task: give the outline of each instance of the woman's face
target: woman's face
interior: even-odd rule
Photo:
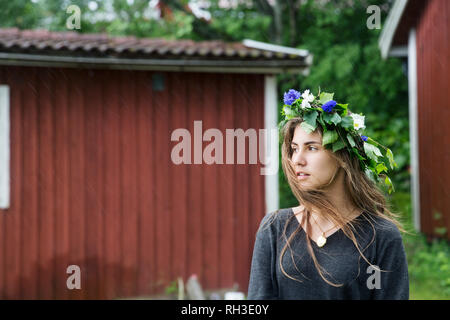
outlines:
[[[291,146],[292,152],[292,156],[293,168],[297,175],[297,178],[300,183],[300,185],[306,189],[313,188],[320,188],[320,186],[327,185],[336,173],[338,166],[337,161],[330,155],[330,151],[322,146],[322,139],[319,133],[315,132],[308,134],[298,125],[295,130]]]

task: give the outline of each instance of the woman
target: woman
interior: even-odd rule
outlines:
[[[321,94],[316,98],[307,91],[302,95],[291,89],[285,98],[283,129],[282,162],[283,170],[293,193],[299,202],[299,206],[278,210],[263,217],[256,237],[251,268],[248,299],[409,299],[409,288],[407,264],[400,231],[401,227],[393,213],[389,210],[383,195],[374,183],[382,176],[389,187],[393,187],[388,177],[380,173],[388,171],[381,160],[380,144],[360,134],[364,126],[360,115],[352,115],[345,105],[336,103],[329,94]],[[395,166],[391,150],[385,149],[391,165]]]

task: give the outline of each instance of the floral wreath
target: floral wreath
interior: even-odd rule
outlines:
[[[282,115],[284,118],[279,124],[280,131],[290,119],[297,117],[301,117],[303,121],[300,126],[308,133],[313,132],[319,124],[323,129],[323,138],[322,145],[334,152],[346,148],[351,156],[358,157],[361,169],[374,182],[383,182],[388,188],[389,194],[395,190],[392,182],[388,175],[387,162],[392,170],[397,167],[392,151],[369,137],[361,134],[362,130],[365,129],[364,121],[365,115],[352,113],[348,108],[348,104],[340,104],[333,100],[334,93],[321,92],[319,87],[319,94],[315,97],[309,90],[305,90],[302,94],[292,88],[284,94],[284,104],[282,110]],[[381,147],[385,152],[384,156],[378,147]]]

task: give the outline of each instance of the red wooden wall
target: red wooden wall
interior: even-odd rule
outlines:
[[[170,282],[181,276],[186,280],[191,274],[197,274],[204,288],[223,288],[238,283],[244,292],[247,288],[255,232],[264,213],[264,176],[260,175],[260,165],[248,165],[248,154],[246,165],[174,165],[170,160],[171,149],[177,143],[171,141],[171,132],[177,128],[187,128],[193,136],[193,120],[203,120],[203,129],[219,128],[225,136],[225,128],[264,128],[264,77],[260,75],[246,75],[195,73],[165,73],[165,90],[156,92],[152,88],[152,72],[24,67],[4,67],[0,68],[0,84],[10,85],[11,143],[11,208],[0,212],[0,299],[85,299],[131,297],[162,292]],[[81,290],[68,290],[66,269],[70,264],[81,267]]]
[[[417,26],[417,60],[418,94],[418,126],[419,148],[421,220],[421,230],[429,235],[437,235],[436,228],[447,228],[446,236],[450,240],[450,193],[449,189],[450,181],[450,86],[450,2],[446,0],[430,0]]]

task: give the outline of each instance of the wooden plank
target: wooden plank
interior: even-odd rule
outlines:
[[[220,257],[220,263],[219,274],[221,275],[220,284],[221,287],[233,287],[235,277],[234,266],[234,249],[235,223],[234,216],[235,212],[234,205],[235,199],[233,189],[235,185],[234,176],[234,165],[226,164],[219,169],[219,179],[220,198],[218,199],[220,211],[220,219],[219,235],[220,243],[219,247]],[[221,98],[218,104],[219,112],[219,126],[221,131],[225,133],[224,138],[224,146],[226,142],[226,128],[234,129],[234,115],[232,95],[234,75],[226,74],[219,78],[219,92],[221,92]],[[227,149],[224,153],[224,157],[226,160]]]
[[[168,111],[170,102],[168,98],[168,92],[170,87],[169,78],[166,73],[163,73],[164,81],[164,90],[160,91],[154,91],[153,98],[155,125],[155,150],[157,150],[154,154],[155,185],[156,207],[156,225],[157,261],[156,259],[157,272],[155,280],[157,284],[158,293],[166,287],[171,280],[171,238],[168,236],[170,233],[171,210],[169,202],[170,182],[169,167],[170,155],[168,139],[170,136],[168,124],[169,120]]]
[[[134,77],[132,72],[125,71],[121,71],[121,88],[120,92],[121,124],[122,131],[121,135],[122,171],[122,195],[123,199],[121,216],[123,229],[122,230],[122,240],[123,244],[122,249],[123,264],[122,275],[123,296],[128,297],[136,294],[136,284],[137,248],[137,221],[136,178],[137,174],[136,169],[136,131],[135,122],[136,118]]]
[[[106,99],[107,97],[107,92],[105,92],[105,83],[111,80],[106,77],[106,72],[103,70],[98,70],[96,74],[96,93],[94,102],[95,118],[95,126],[96,140],[95,144],[97,149],[97,174],[95,175],[96,193],[96,212],[95,238],[96,246],[97,284],[97,294],[96,299],[106,299],[107,297],[105,287],[105,236],[104,231],[105,209],[104,205],[105,183],[105,141],[103,133],[104,131],[103,127],[105,126],[104,117],[103,106],[108,104]]]
[[[204,163],[202,171],[204,188],[204,204],[205,208],[204,212],[203,221],[204,265],[204,289],[214,289],[219,287],[219,276],[218,272],[219,262],[219,258],[218,254],[219,250],[218,225],[219,214],[218,199],[220,197],[217,180],[218,172],[218,167],[222,164],[208,164]],[[215,130],[218,126],[218,121],[219,117],[218,112],[217,105],[219,98],[219,92],[217,84],[217,76],[213,74],[206,74],[202,76],[204,97],[203,106],[204,113],[203,120],[203,133],[211,128]],[[210,142],[205,142],[204,151],[208,144],[219,142],[212,138]],[[223,134],[222,141],[219,140],[223,147]]]
[[[239,290],[243,290],[244,283],[247,276],[246,264],[247,256],[249,249],[248,221],[249,209],[249,189],[248,181],[250,144],[256,141],[250,142],[250,138],[245,138],[244,146],[244,150],[240,150],[239,145],[239,139],[235,139],[237,152],[245,152],[244,164],[239,164],[236,160],[235,171],[235,185],[234,189],[235,195],[235,219],[236,223],[235,228],[236,232],[234,238],[235,248],[239,248],[235,252],[235,280],[239,285]],[[249,129],[255,129],[249,127],[249,106],[252,102],[248,95],[247,89],[249,85],[246,75],[242,75],[236,78],[235,84],[233,90],[234,111],[236,115],[235,120],[236,129],[241,129],[245,132]],[[236,152],[236,159],[240,157]]]
[[[86,80],[86,71],[82,70],[74,70],[71,85],[71,97],[69,101],[70,151],[70,217],[69,221],[70,225],[70,264],[79,266],[81,273],[81,289],[68,290],[70,299],[84,299],[86,296],[86,275],[87,268],[86,263],[85,232],[85,217],[86,203],[85,194],[86,182],[85,178],[86,158],[85,149],[86,125],[84,119],[86,109],[84,97],[85,88],[84,83]]]
[[[139,225],[139,242],[138,291],[138,295],[146,295],[154,293],[153,281],[156,270],[156,234],[156,225],[155,220],[156,216],[154,208],[155,203],[154,198],[155,193],[154,184],[154,175],[153,166],[155,165],[154,156],[154,119],[152,114],[154,109],[152,102],[151,72],[140,72],[136,74],[137,80],[136,95],[137,93],[137,131],[137,160],[138,162],[137,169],[139,173],[137,179],[138,183]]]
[[[25,86],[26,98],[23,102],[23,150],[26,150],[26,155],[23,159],[23,180],[22,192],[23,202],[22,213],[24,221],[27,221],[23,225],[23,273],[24,281],[21,282],[24,289],[22,299],[37,299],[39,294],[38,289],[39,274],[38,273],[39,253],[38,228],[38,175],[39,171],[38,164],[38,109],[37,104],[39,97],[38,83],[37,73],[39,68],[33,67],[28,69],[28,77]]]
[[[105,294],[107,299],[112,299],[120,296],[119,288],[121,284],[121,275],[120,271],[121,257],[120,209],[121,205],[120,176],[120,130],[119,97],[119,82],[120,80],[116,71],[105,71],[107,80],[105,83],[105,93],[107,97],[107,101],[103,106],[104,117],[103,134],[105,143],[104,148],[105,153],[104,164],[105,180],[104,205],[104,210],[105,214],[104,219],[105,247],[104,245],[105,266],[104,270],[105,274]]]
[[[172,223],[173,262],[173,276],[181,277],[186,281],[188,277],[187,244],[188,239],[187,226],[190,220],[188,216],[188,205],[189,201],[188,194],[188,171],[191,165],[187,164],[182,164],[176,165],[171,160],[171,170],[174,181],[172,190],[174,195],[172,199],[173,207],[172,215],[176,223]],[[177,88],[169,99],[172,101],[171,126],[171,134],[177,129],[185,129],[188,125],[188,107],[185,102],[187,95],[187,80],[185,74],[175,73],[170,73],[170,78],[171,88]],[[181,142],[181,140],[171,142],[171,148]]]
[[[54,188],[54,130],[53,126],[54,122],[54,107],[52,101],[52,96],[54,80],[53,71],[47,68],[40,69],[39,76],[39,290],[39,299],[54,299],[54,270],[53,266],[54,246]]]
[[[69,276],[66,272],[69,263],[68,256],[70,248],[69,235],[69,214],[70,208],[69,183],[69,169],[70,165],[69,158],[70,149],[69,140],[69,123],[68,104],[69,96],[68,87],[70,83],[70,71],[63,69],[59,69],[57,73],[58,81],[55,82],[54,90],[55,117],[58,121],[55,121],[55,130],[57,133],[55,136],[55,201],[55,237],[58,241],[55,241],[55,273],[58,275],[55,288],[56,292],[55,297],[58,299],[68,299],[68,291],[65,279]]]
[[[101,183],[100,185],[102,168],[101,163],[101,144],[98,129],[101,124],[99,121],[101,104],[101,92],[99,70],[88,70],[86,74],[84,102],[85,106],[85,113],[84,117],[86,131],[85,142],[85,154],[86,158],[85,167],[85,212],[86,252],[85,256],[86,262],[86,267],[84,275],[87,299],[94,299],[98,297],[99,287],[98,253],[101,249],[101,234],[99,234],[98,226],[101,222]]]
[[[191,73],[186,75],[188,83],[188,94],[187,98],[188,114],[188,129],[192,137],[192,155],[193,161],[188,170],[188,191],[189,189],[188,199],[190,199],[188,207],[189,212],[188,237],[188,275],[196,274],[201,285],[204,281],[202,253],[204,252],[204,245],[202,239],[202,232],[204,227],[202,222],[203,206],[203,198],[202,196],[204,191],[201,177],[203,173],[201,165],[195,163],[195,155],[196,147],[203,151],[201,140],[201,132],[197,132],[197,147],[195,142],[196,138],[196,134],[194,130],[194,121],[203,119],[202,105],[203,91],[200,81],[201,76],[197,73]],[[201,158],[196,160],[200,162]]]

